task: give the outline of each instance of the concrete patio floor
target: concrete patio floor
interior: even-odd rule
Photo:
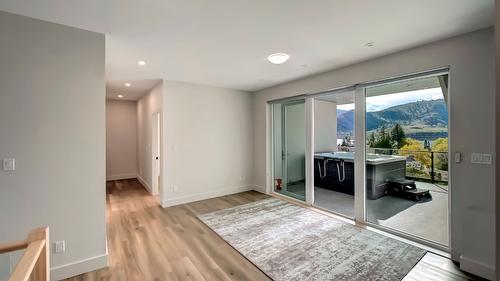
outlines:
[[[424,200],[417,202],[401,198],[388,195],[375,200],[367,200],[367,221],[429,240],[446,246],[449,245],[448,212],[448,197],[447,186],[438,185],[424,182],[416,182],[418,188],[431,190],[432,200]],[[354,196],[341,193],[321,188],[315,187],[315,206],[325,209],[353,218],[354,216]]]

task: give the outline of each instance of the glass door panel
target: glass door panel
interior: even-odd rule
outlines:
[[[375,224],[437,243],[445,246],[449,246],[448,167],[448,108],[447,104],[448,82],[448,74],[404,80],[365,88],[366,114],[365,124],[366,134],[366,188],[366,221]]]
[[[354,92],[335,93],[315,98],[314,103],[314,195],[313,205],[350,218],[354,218],[354,141]]]
[[[274,181],[274,191],[300,200],[305,200],[305,193],[306,187],[305,183],[306,135],[305,108],[305,100],[272,104],[273,118],[273,159],[274,165],[273,169]]]

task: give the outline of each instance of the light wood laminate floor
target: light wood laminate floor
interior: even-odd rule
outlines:
[[[196,215],[210,212],[264,199],[269,196],[254,191],[246,192],[162,209],[156,198],[150,195],[136,179],[126,180],[112,181],[107,183],[107,228],[109,259],[109,267],[70,278],[69,281],[86,280],[179,280],[246,280],[257,281],[270,279],[195,217]],[[427,254],[404,279],[409,281],[418,280],[469,280],[450,260],[433,254]]]

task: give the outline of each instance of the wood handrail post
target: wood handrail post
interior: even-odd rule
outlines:
[[[24,253],[14,269],[8,279],[10,281],[26,281],[30,280],[35,281],[50,281],[50,266],[49,257],[50,253],[49,251],[50,247],[49,240],[49,227],[42,227],[31,230],[25,241],[20,241],[3,244],[0,244],[0,253],[4,253],[18,250],[26,248]]]
[[[50,255],[49,232],[49,227],[42,227],[40,228],[34,229],[29,233],[28,238],[28,243],[40,240],[45,240],[45,244],[42,251],[39,256],[32,273],[32,281],[50,281]]]

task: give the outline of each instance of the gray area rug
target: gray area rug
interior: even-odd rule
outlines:
[[[347,280],[401,280],[424,255],[427,251],[371,231],[355,226],[299,206],[275,198],[271,198],[198,216],[198,218],[275,281],[336,280],[340,281]]]

